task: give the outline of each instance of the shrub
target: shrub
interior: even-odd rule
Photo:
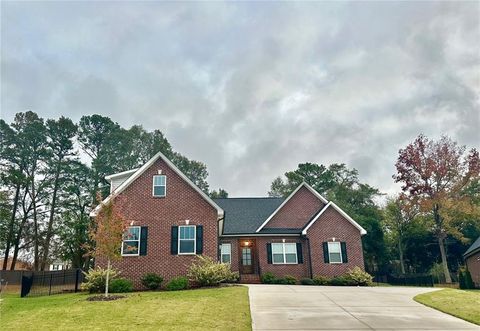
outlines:
[[[475,287],[470,273],[469,270],[463,269],[459,269],[458,273],[459,281],[459,288],[462,289],[474,289]]]
[[[474,289],[475,287],[475,286],[472,279],[471,274],[468,269],[464,271],[465,284],[468,290],[469,289]]]
[[[177,277],[173,278],[167,283],[166,288],[169,291],[185,290],[188,286],[188,281],[187,277],[179,276],[181,277]]]
[[[357,266],[345,273],[344,277],[348,283],[348,285],[359,286],[371,286],[373,282],[373,277],[368,273],[364,271]]]
[[[265,284],[275,284],[277,280],[277,279],[274,274],[270,272],[267,272],[261,275],[261,282]]]
[[[212,258],[205,256],[198,256],[196,261],[190,266],[188,273],[188,278],[193,282],[200,286],[217,286],[221,283],[231,281],[229,282],[238,280],[238,273],[230,271],[230,265],[214,261]]]
[[[297,278],[293,276],[289,275],[287,275],[282,279],[284,280],[284,284],[293,285],[297,284]]]
[[[160,288],[161,284],[163,281],[163,277],[155,273],[147,273],[142,276],[142,277],[141,281],[143,286],[150,290],[156,290]]]
[[[314,280],[309,278],[302,278],[300,282],[303,285],[315,285]]]
[[[323,276],[315,276],[313,279],[314,285],[328,285],[330,281],[330,278]]]
[[[101,293],[105,291],[106,277],[107,273],[107,269],[102,268],[98,267],[95,269],[89,269],[89,272],[84,272],[85,278],[84,282],[81,285],[81,289],[87,291],[91,293]],[[110,281],[115,279],[119,273],[116,269],[110,269],[109,278]]]
[[[466,289],[467,287],[466,288],[465,276],[462,269],[459,269],[458,271],[459,287],[461,289]]]
[[[116,278],[109,282],[109,291],[112,293],[121,293],[132,292],[133,290],[133,284],[131,280],[124,278]]]
[[[348,279],[344,276],[338,276],[331,279],[330,280],[328,284],[328,285],[337,286],[345,286],[350,285],[350,283]]]

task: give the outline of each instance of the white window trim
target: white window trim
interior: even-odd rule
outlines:
[[[298,256],[297,247],[296,243],[271,243],[272,247],[272,264],[277,264],[281,265],[286,264],[298,264]],[[275,262],[273,256],[274,255],[273,250],[273,245],[282,245],[283,261],[285,262],[279,263],[280,262]],[[295,245],[295,262],[287,262],[286,255],[286,251],[285,246],[288,245]],[[287,254],[292,254],[293,253],[289,253]],[[278,253],[277,253],[275,254],[280,254]]]
[[[342,264],[343,262],[343,256],[341,248],[341,243],[336,241],[335,242],[331,241],[332,242],[327,242],[328,252],[329,260],[329,264]],[[334,244],[338,245],[340,253],[340,262],[332,262],[331,259],[331,255],[330,244]]]
[[[223,256],[228,254],[230,263],[229,261],[228,263],[231,264],[232,247],[231,243],[221,243],[220,246],[220,262],[223,263]],[[222,247],[224,246],[222,245],[226,245],[230,246],[230,253],[223,253]]]
[[[140,254],[141,236],[141,227],[139,226],[129,226],[128,228],[127,226],[127,231],[131,228],[137,228],[139,229],[138,232],[139,233],[138,240],[124,240],[122,237],[121,255],[124,256],[128,257],[129,256],[139,256]],[[138,250],[137,254],[124,254],[123,250],[124,248],[124,241],[138,241]]]
[[[196,225],[181,225],[183,226],[178,226],[178,243],[177,254],[180,255],[196,255]],[[194,245],[194,252],[181,253],[180,250],[180,241],[183,240],[192,240],[190,239],[181,239],[180,236],[180,229],[184,227],[193,227],[194,229],[194,239],[193,237]]]
[[[152,178],[152,196],[155,197],[166,197],[167,189],[167,177],[166,175],[154,175]],[[164,195],[155,195],[155,191],[154,190],[155,186],[163,186],[161,185],[155,185],[155,177],[161,177],[163,176],[165,179],[165,184],[163,185],[165,189],[165,191]]]

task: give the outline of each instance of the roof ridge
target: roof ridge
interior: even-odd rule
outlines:
[[[226,198],[214,198],[214,200],[221,200],[238,199],[286,199],[283,197],[228,197]]]

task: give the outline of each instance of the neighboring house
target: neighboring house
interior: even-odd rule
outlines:
[[[33,268],[31,264],[31,263],[28,262],[23,260],[17,259],[14,270],[32,270]],[[8,257],[7,267],[6,270],[10,270],[13,258]],[[3,266],[3,263],[4,259],[0,259],[0,266]]]
[[[480,236],[469,248],[464,254],[463,256],[465,260],[467,268],[471,274],[473,282],[474,282],[476,287],[480,287]]]
[[[139,288],[141,276],[148,272],[156,272],[168,280],[175,276],[185,275],[196,255],[203,254],[230,264],[233,271],[239,271],[243,281],[256,283],[262,273],[271,272],[278,276],[292,275],[298,278],[311,277],[315,275],[332,276],[340,275],[356,266],[364,269],[364,265],[361,236],[367,232],[335,204],[328,201],[307,184],[303,182],[288,198],[239,198],[211,199],[193,183],[160,152],[140,168],[105,177],[111,184],[111,194],[103,203],[118,195],[118,205],[130,225],[122,245],[122,260],[114,262],[114,267],[122,271],[122,276],[132,279]],[[104,267],[107,261],[97,256],[96,264]],[[100,205],[89,214],[94,218],[100,209]]]
[[[68,262],[64,261],[55,260],[49,265],[49,269],[50,271],[65,270],[70,269],[70,266]]]

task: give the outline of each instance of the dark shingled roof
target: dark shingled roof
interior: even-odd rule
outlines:
[[[213,199],[225,212],[224,221],[224,234],[249,234],[254,233],[257,229],[280,205],[284,200],[284,198],[269,198],[235,198]],[[279,229],[280,231],[284,230],[289,231],[293,229]],[[299,234],[302,229],[295,229]],[[261,232],[263,233],[263,228]]]
[[[473,253],[480,250],[480,237],[476,239],[476,240],[469,248],[464,254],[464,256],[465,258],[472,254]]]

